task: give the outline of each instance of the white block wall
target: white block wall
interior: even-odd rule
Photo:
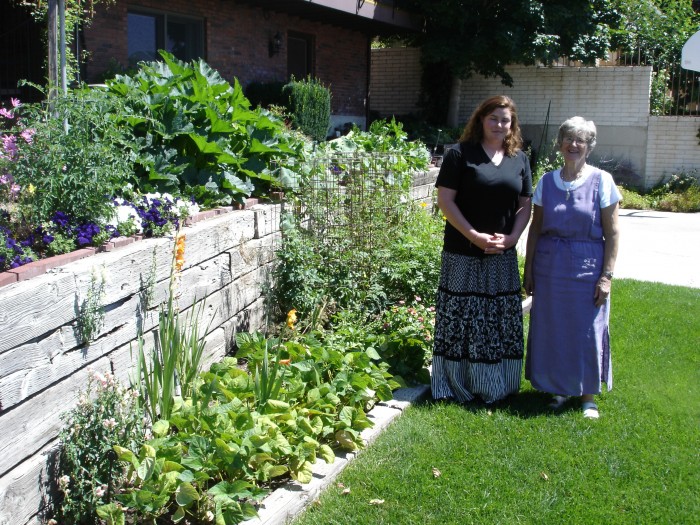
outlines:
[[[648,176],[647,183],[651,186],[663,181],[674,174],[684,173],[689,174],[693,173],[697,178],[700,174],[700,139],[697,135],[700,129],[700,116],[691,117],[687,116],[669,117],[651,116],[649,120],[649,146],[646,164]]]
[[[481,101],[491,95],[502,94],[510,96],[518,107],[521,123],[527,125],[542,125],[545,121],[548,107],[551,101],[550,126],[557,126],[571,116],[580,115],[595,122],[597,126],[646,126],[649,113],[649,92],[651,77],[651,67],[551,67],[509,66],[506,70],[514,78],[513,87],[507,87],[497,79],[487,79],[475,76],[463,82],[459,110],[459,121],[465,123]]]

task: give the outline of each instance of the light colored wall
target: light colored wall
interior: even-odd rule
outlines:
[[[545,149],[556,135],[559,125],[570,116],[580,115],[595,122],[598,129],[598,144],[591,157],[591,161],[610,171],[615,170],[618,181],[642,188],[649,188],[675,171],[700,170],[700,148],[696,137],[699,117],[654,117],[649,115],[649,99],[652,71],[651,67],[552,67],[510,66],[506,69],[514,79],[514,87],[507,87],[497,79],[475,76],[462,81],[458,93],[452,100],[454,118],[460,127],[464,125],[473,111],[483,99],[496,94],[505,94],[514,99],[518,107],[524,137],[536,149]],[[374,96],[370,98],[370,110],[386,116],[418,112],[418,92],[420,88],[420,58],[417,49],[391,48],[372,50],[371,85]]]
[[[697,134],[700,130],[700,116],[690,117],[670,117],[652,116],[649,120],[649,147],[647,161],[647,172],[654,175],[648,178],[648,184],[653,185],[665,180],[671,175],[683,172],[687,174],[694,173],[695,177],[700,177],[700,138]]]
[[[16,525],[38,523],[50,481],[48,473],[62,423],[60,416],[76,404],[78,392],[86,387],[89,367],[103,373],[110,370],[123,384],[129,384],[139,328],[143,330],[147,353],[154,347],[153,329],[158,325],[158,304],[167,299],[173,240],[166,238],[143,240],[113,251],[97,254],[52,270],[48,273],[0,287],[0,504],[0,523]],[[208,325],[204,366],[222,358],[230,350],[233,335],[237,330],[251,331],[263,327],[264,309],[263,290],[274,256],[273,248],[279,237],[280,205],[258,205],[250,209],[230,212],[182,229],[186,236],[185,264],[181,278],[178,304],[183,313],[206,297],[200,328],[202,333]],[[94,271],[100,283],[104,274],[104,324],[89,345],[82,345],[76,328],[81,304],[88,296]],[[144,289],[152,274],[155,283],[153,305],[143,310]]]
[[[459,121],[465,123],[482,100],[495,94],[506,94],[516,102],[525,140],[530,141],[534,149],[545,151],[550,147],[560,124],[569,117],[579,115],[595,122],[598,130],[597,146],[591,157],[591,162],[599,164],[607,169],[620,165],[624,166],[627,182],[639,186],[644,185],[647,155],[647,129],[649,114],[649,90],[651,79],[651,67],[555,67],[509,66],[507,70],[513,78],[513,87],[504,86],[499,80],[474,77],[462,82],[458,114]]]

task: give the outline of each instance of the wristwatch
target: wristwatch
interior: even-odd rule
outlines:
[[[613,272],[611,271],[606,271],[601,275],[603,276],[609,280],[612,280],[613,276]]]

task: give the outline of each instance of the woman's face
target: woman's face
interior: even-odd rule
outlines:
[[[485,142],[502,142],[507,136],[510,131],[512,119],[510,109],[506,108],[497,108],[482,118],[483,133]]]
[[[585,136],[581,133],[570,132],[563,137],[560,149],[565,161],[575,162],[584,160],[588,157],[589,151],[589,146]]]

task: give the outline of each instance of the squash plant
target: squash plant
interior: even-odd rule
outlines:
[[[359,432],[372,425],[366,414],[377,398],[388,401],[397,386],[374,350],[355,347],[346,350],[339,346],[331,348],[323,344],[323,333],[302,334],[292,333],[289,338],[266,338],[259,334],[237,334],[237,358],[227,357],[200,375],[199,385],[190,398],[176,400],[169,419],[156,421],[152,428],[153,438],[136,451],[114,446],[118,458],[127,465],[129,482],[115,498],[123,507],[105,506],[99,510],[112,523],[123,523],[127,514],[141,523],[154,523],[166,515],[175,522],[214,522],[226,525],[236,524],[255,515],[255,503],[265,495],[273,481],[289,477],[302,483],[311,481],[313,464],[320,458],[328,462],[334,461],[334,448],[356,450],[364,445]],[[260,375],[264,369],[268,375],[266,382],[275,386],[265,391],[265,400],[261,403]]]
[[[252,110],[237,80],[232,85],[201,59],[185,63],[161,50],[162,61],[141,64],[139,71],[132,76],[118,75],[107,83],[109,91],[126,99],[127,111],[121,116],[124,124],[132,128],[139,141],[135,165],[141,192],[161,191],[192,196],[203,208],[241,202],[248,196],[264,194],[272,186],[283,186],[288,183],[273,175],[273,161],[284,165],[287,158],[296,158],[303,154],[304,143],[298,136],[288,131],[283,121],[264,109]]]

